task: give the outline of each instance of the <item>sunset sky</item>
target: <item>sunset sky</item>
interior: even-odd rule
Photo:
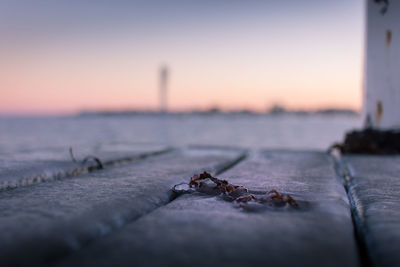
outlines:
[[[168,105],[171,111],[219,106],[224,109],[238,109],[247,108],[262,112],[275,103],[295,109],[311,109],[327,107],[341,107],[359,109],[361,105],[361,88],[363,57],[364,13],[363,1],[336,0],[332,1],[306,0],[255,1],[223,0],[182,1],[76,0],[0,0],[0,114],[72,114],[82,110],[113,109],[157,109],[159,104],[158,91],[158,71],[161,64],[168,64],[170,72]]]

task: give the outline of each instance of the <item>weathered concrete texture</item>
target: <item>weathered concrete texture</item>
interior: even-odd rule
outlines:
[[[33,185],[28,187],[20,187],[15,189],[0,191],[0,262],[2,266],[38,265],[52,262],[91,242],[97,238],[108,234],[127,223],[141,216],[170,201],[170,189],[175,184],[188,179],[194,173],[205,169],[211,171],[222,168],[236,159],[243,152],[235,150],[225,151],[216,150],[209,153],[199,150],[179,150],[170,153],[127,164],[122,164],[72,178]]]
[[[77,252],[64,261],[59,262],[60,266],[228,266],[356,266],[359,264],[348,200],[343,187],[335,175],[332,163],[326,154],[310,152],[287,152],[272,151],[261,153],[239,164],[220,176],[232,183],[245,186],[254,191],[266,191],[274,189],[291,194],[300,204],[299,209],[288,207],[257,209],[251,212],[243,210],[234,203],[225,201],[217,196],[210,196],[197,193],[184,195],[121,229],[115,233]]]
[[[73,162],[69,152],[68,148],[50,148],[31,151],[29,150],[14,154],[11,158],[9,154],[0,154],[0,189],[12,188],[34,184],[40,182],[54,180],[87,172],[98,165],[93,159],[89,159],[84,165],[81,161],[88,156],[95,156],[107,165],[132,160],[156,153],[160,153],[169,149],[165,146],[148,144],[126,145],[122,146],[117,144],[89,148],[78,148],[73,151],[74,156],[77,162]]]
[[[400,266],[400,256],[399,252],[400,244],[400,156],[347,156],[342,159],[349,167],[351,175],[348,182],[348,188],[350,196],[354,203],[354,207],[353,212],[355,213],[356,223],[361,240],[365,243],[366,252],[373,266]]]

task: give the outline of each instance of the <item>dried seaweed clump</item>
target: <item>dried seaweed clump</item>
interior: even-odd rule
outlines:
[[[232,201],[236,202],[240,206],[252,203],[265,204],[272,206],[284,206],[289,205],[293,207],[298,207],[298,203],[291,196],[287,194],[282,194],[274,190],[269,191],[265,193],[261,194],[258,192],[251,192],[246,188],[242,186],[230,184],[227,180],[222,180],[217,178],[206,172],[204,172],[199,175],[196,174],[191,177],[189,184],[190,189],[198,192],[205,193],[211,195],[220,195],[224,199],[228,201]],[[177,193],[176,187],[177,185],[172,189]]]
[[[342,144],[335,144],[330,147],[339,149],[342,153],[349,154],[382,154],[380,155],[388,154],[386,155],[400,154],[400,130],[381,130],[368,128],[363,130],[357,130],[346,133],[345,139]]]

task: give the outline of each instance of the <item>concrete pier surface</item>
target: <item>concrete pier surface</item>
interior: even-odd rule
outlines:
[[[46,181],[55,180],[87,172],[93,169],[98,168],[98,164],[93,157],[86,157],[92,155],[101,155],[101,162],[105,165],[111,165],[127,161],[131,161],[156,154],[167,152],[169,148],[162,145],[136,144],[110,144],[106,145],[100,145],[92,147],[70,147],[69,149],[65,147],[54,147],[29,150],[25,150],[15,153],[10,156],[6,154],[0,154],[0,189],[12,188],[36,183]]]
[[[400,156],[344,156],[342,160],[348,171],[346,182],[355,220],[355,224],[361,244],[363,250],[368,262],[373,266],[400,266],[400,256],[399,252],[400,244]]]
[[[270,150],[248,151],[241,149],[217,147],[190,147],[168,150],[132,160],[120,162],[89,172],[0,190],[0,266],[252,266],[256,265],[305,266],[400,266],[400,259],[397,252],[400,242],[399,179],[399,157],[344,156],[335,158],[324,151],[308,151]],[[247,203],[243,205],[225,200],[219,195],[212,195],[196,192],[178,195],[171,190],[176,183],[188,182],[192,174],[207,171],[219,178],[248,188],[251,193],[262,195],[271,190],[290,195],[298,202],[298,207],[284,206],[264,206],[258,203]]]

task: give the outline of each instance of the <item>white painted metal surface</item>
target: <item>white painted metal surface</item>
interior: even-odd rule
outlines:
[[[380,129],[400,128],[400,0],[366,0],[367,15],[366,32],[366,55],[364,79],[364,113],[366,124]]]

